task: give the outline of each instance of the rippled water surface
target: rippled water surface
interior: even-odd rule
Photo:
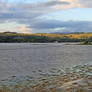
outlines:
[[[84,45],[68,45],[57,43],[44,43],[46,44],[38,43],[33,44],[31,43],[0,43],[0,80],[3,79],[7,78],[7,77],[16,75],[17,76],[25,76],[29,75],[29,76],[33,74],[37,71],[42,72],[47,72],[47,71],[55,68],[70,67],[76,65],[83,64],[87,63],[92,62],[92,46]]]

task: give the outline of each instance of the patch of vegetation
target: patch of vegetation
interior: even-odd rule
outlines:
[[[80,45],[92,45],[92,43],[88,41],[84,41],[86,42],[81,42]]]
[[[3,42],[8,43],[24,43],[24,42],[28,43],[26,42],[31,43],[37,43],[35,42],[40,43],[49,43],[64,42],[84,42],[88,40],[90,42],[92,42],[92,33],[82,33],[78,34],[80,33],[76,34],[78,33],[73,34],[75,33],[67,34],[53,34],[43,33],[29,34],[18,33],[10,32],[3,32],[5,33],[0,33],[0,43],[5,43]]]

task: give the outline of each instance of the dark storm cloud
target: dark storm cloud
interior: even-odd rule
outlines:
[[[34,30],[46,30],[47,28],[48,32],[51,30],[54,32],[56,31],[57,32],[92,32],[92,22],[86,21],[69,21],[63,22],[65,21],[51,20],[44,20],[46,21],[42,20],[43,21],[39,21],[35,23],[34,23],[29,27],[34,28],[36,29]]]

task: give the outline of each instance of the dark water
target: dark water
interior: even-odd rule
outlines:
[[[0,45],[0,79],[4,79],[10,76],[15,76],[13,75],[20,76],[24,76],[29,75],[29,76],[33,74],[37,71],[46,72],[51,69],[54,68],[70,67],[75,65],[84,64],[90,62],[92,62],[92,46],[84,45],[68,45],[56,43],[51,44],[51,43],[44,44],[40,43],[39,44],[37,43],[34,44],[30,43],[3,43],[1,44]]]

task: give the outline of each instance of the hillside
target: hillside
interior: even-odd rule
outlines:
[[[29,34],[18,33],[10,32],[3,32],[5,33],[0,33],[0,42],[45,42],[43,43],[48,42],[78,42],[87,41],[92,42],[92,33],[78,33],[64,34],[53,34],[43,33]]]

